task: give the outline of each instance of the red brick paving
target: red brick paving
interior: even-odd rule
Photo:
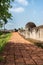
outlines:
[[[0,62],[0,65],[43,65],[43,49],[39,48],[36,46],[35,45],[31,44],[29,42],[23,39],[21,36],[20,37],[18,33],[13,33],[13,39],[11,41],[9,41],[5,48],[4,48],[3,53],[1,54],[3,57],[5,59],[3,61]],[[20,41],[23,43],[18,42],[17,40],[19,38]],[[16,41],[19,43],[16,43],[15,41],[12,41],[16,39]],[[22,38],[22,40],[24,40],[24,42],[23,41],[21,41],[21,38]],[[25,43],[25,41],[29,43]],[[16,37],[14,37],[15,35]],[[18,35],[19,37],[17,37]],[[17,36],[16,35],[17,34]],[[17,38],[16,37],[17,37]]]

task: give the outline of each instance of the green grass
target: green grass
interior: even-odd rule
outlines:
[[[9,39],[11,35],[11,33],[0,33],[0,52],[1,54],[3,50]],[[0,62],[4,60],[4,59],[1,55],[0,58]]]
[[[1,53],[4,47],[8,41],[11,35],[11,33],[7,33],[3,34],[3,32],[0,36],[0,53]]]

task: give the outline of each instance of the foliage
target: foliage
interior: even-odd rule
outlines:
[[[0,53],[1,53],[8,40],[11,34],[9,33],[4,34],[0,35]]]
[[[9,18],[10,20],[12,15],[11,14],[10,12],[9,14],[9,8],[11,8],[11,3],[10,5],[11,1],[14,1],[12,0],[0,0],[0,22],[2,19],[5,23],[6,24]]]
[[[1,32],[0,37],[0,52],[1,54],[3,50],[9,39],[11,35],[11,33],[5,33]],[[0,56],[0,62],[3,61],[4,61],[4,57],[2,56]]]
[[[0,27],[4,26],[3,25],[3,24],[0,20]]]

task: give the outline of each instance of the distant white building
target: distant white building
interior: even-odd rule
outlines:
[[[36,27],[34,24],[35,23],[31,23],[31,25],[33,25],[33,27],[29,26],[31,27],[27,26],[29,27],[25,27],[25,31],[26,33],[25,38],[30,38],[38,40],[43,41],[43,25]],[[29,23],[28,22],[28,24],[29,24]],[[28,30],[27,31],[27,29],[28,29]]]
[[[25,31],[20,32],[20,34],[21,34],[26,38],[31,38],[37,40],[43,41],[43,25],[37,27],[34,23],[30,22],[26,24],[25,27]]]

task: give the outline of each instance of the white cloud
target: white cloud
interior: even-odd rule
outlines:
[[[22,7],[17,7],[19,8],[15,8],[14,11],[15,12],[23,12],[24,10],[24,8]]]
[[[8,10],[11,12],[15,12],[19,13],[24,12],[24,8],[23,7],[19,7],[17,8],[12,8]]]
[[[27,6],[28,5],[28,1],[26,0],[14,0],[17,2],[23,5]]]

